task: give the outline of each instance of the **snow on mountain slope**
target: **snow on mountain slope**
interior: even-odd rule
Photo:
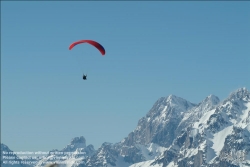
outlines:
[[[206,125],[207,120],[208,121],[212,114],[214,114],[215,110],[214,108],[213,110],[211,110],[207,112],[202,116],[198,122],[195,122],[193,128],[198,129],[203,125]]]
[[[212,113],[213,115],[214,110],[213,110],[220,102],[219,98],[213,95],[209,95],[209,96],[205,98],[202,102],[192,108],[186,112],[184,114],[183,118],[180,122],[178,126],[176,131],[177,133],[181,133],[181,131],[185,130],[189,125],[194,123],[197,128],[198,128],[198,126],[209,118]]]
[[[232,133],[233,129],[233,125],[228,127],[227,127],[220,131],[214,134],[212,141],[213,142],[213,146],[211,147],[215,152],[217,156],[221,153],[220,152],[224,146],[224,143],[227,136]]]
[[[157,157],[167,149],[165,148],[153,143],[151,143],[147,145],[146,146],[138,144],[137,145],[138,148],[139,146],[141,154],[145,157],[146,160],[151,160],[156,158]]]
[[[129,166],[130,167],[149,167],[153,161],[154,160],[148,160],[150,161],[146,161],[134,164]],[[162,167],[162,165],[158,164],[156,164],[151,167]]]

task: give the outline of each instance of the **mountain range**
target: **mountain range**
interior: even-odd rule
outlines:
[[[159,98],[145,116],[139,120],[136,128],[125,138],[121,141],[116,143],[104,143],[96,151],[92,145],[86,145],[86,139],[82,136],[73,138],[71,142],[64,148],[60,150],[52,150],[45,156],[37,158],[35,162],[30,158],[25,158],[29,162],[33,162],[34,165],[28,165],[22,164],[16,165],[4,164],[3,152],[11,152],[7,145],[1,144],[1,166],[6,167],[28,167],[33,166],[38,167],[42,167],[47,164],[56,162],[65,167],[155,167],[246,167],[250,166],[250,92],[245,88],[240,88],[229,95],[226,99],[222,101],[214,95],[210,95],[198,104],[195,104],[174,95]],[[16,154],[14,158],[18,159]]]

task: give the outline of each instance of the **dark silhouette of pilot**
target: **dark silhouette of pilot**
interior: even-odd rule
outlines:
[[[87,80],[87,75],[84,75],[83,73],[83,80]]]

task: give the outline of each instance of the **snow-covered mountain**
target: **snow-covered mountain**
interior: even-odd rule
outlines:
[[[65,164],[70,167],[110,167],[114,166],[121,167],[211,167],[243,167],[250,166],[250,92],[245,88],[241,88],[230,94],[228,98],[220,102],[219,98],[211,94],[198,104],[194,104],[182,98],[172,95],[158,99],[146,116],[140,119],[137,126],[128,136],[118,143],[103,143],[99,150],[94,150],[92,145],[87,146],[84,137],[75,138],[60,152],[71,152],[71,154],[63,155],[58,155],[50,154],[38,162],[36,166],[40,167],[47,163],[55,162],[55,157]],[[50,152],[55,152],[59,150],[53,150]]]
[[[187,112],[180,124],[190,119],[190,115],[195,117],[186,127],[177,137],[172,144],[161,156],[157,157],[154,161],[150,161],[139,164],[133,165],[130,167],[144,167],[148,166],[185,167],[241,167],[250,166],[250,128],[249,130],[250,122],[250,94],[245,87],[234,92],[226,99],[222,102],[205,110],[198,111],[195,106],[191,111],[197,110],[200,115]],[[214,100],[214,104],[216,104],[218,100]]]
[[[56,163],[60,164],[61,167],[69,166],[72,167],[76,167],[80,165],[81,163],[85,163],[86,160],[94,154],[95,150],[93,146],[94,145],[90,145],[86,146],[86,140],[82,135],[81,137],[77,137],[73,138],[71,142],[66,147],[61,150],[59,150],[55,149],[50,151],[48,155],[39,161],[38,162],[36,165],[36,167],[42,167],[46,165],[47,164]]]

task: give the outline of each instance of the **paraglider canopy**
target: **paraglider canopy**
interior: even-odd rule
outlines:
[[[100,51],[103,56],[105,55],[105,50],[103,46],[97,42],[92,40],[81,40],[74,42],[69,46],[69,50],[70,50],[75,46],[82,43],[88,43],[95,47]]]

